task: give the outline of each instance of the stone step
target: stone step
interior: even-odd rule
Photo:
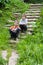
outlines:
[[[6,25],[4,26],[6,27],[10,27],[12,25],[8,24]]]
[[[33,34],[29,31],[28,30],[27,34],[31,35]]]
[[[31,7],[35,8],[39,8],[43,6],[43,5],[41,6],[37,5],[39,6],[35,5],[30,5],[30,8],[33,8]]]
[[[14,51],[12,51],[11,57],[9,59],[8,65],[16,65],[17,61],[18,57],[19,58],[18,54]]]
[[[33,31],[33,29],[32,28],[28,28],[27,31],[30,32],[28,31]]]
[[[42,6],[32,5],[31,4],[30,8],[32,7],[35,8],[33,7],[38,8],[39,8],[43,7],[43,4]]]
[[[27,32],[25,33],[20,33],[20,36],[19,34],[18,39],[21,39],[26,37]]]
[[[41,9],[43,7],[30,7],[30,9]]]
[[[32,14],[34,15],[31,14],[29,15],[25,15],[28,16],[38,16],[40,15],[36,15]]]
[[[26,11],[40,11],[40,9],[31,9],[31,8]]]
[[[26,33],[22,33],[24,34],[20,37],[18,38],[22,39],[25,39],[28,33],[30,35],[33,33],[29,32],[34,30],[32,28],[28,28],[27,32]],[[24,36],[23,37],[23,35],[24,35]]]
[[[37,13],[27,13],[24,15],[29,16],[30,15],[31,16],[35,16],[33,15],[39,16],[41,14]]]
[[[30,4],[30,6],[43,6],[43,4]]]
[[[11,39],[8,41],[12,44],[18,43],[19,41],[19,39],[15,40]]]
[[[21,36],[26,35],[25,33],[22,33],[20,34]]]
[[[27,19],[32,19],[39,18],[41,16],[26,16]]]
[[[28,22],[29,26],[31,24],[36,24],[36,22]]]
[[[2,56],[2,58],[6,60],[7,60],[7,50],[3,50],[2,52],[1,50]]]
[[[29,28],[38,27],[36,25],[28,25],[27,28]]]
[[[40,13],[40,11],[26,11],[26,13]]]
[[[40,7],[30,7],[30,9],[40,9],[42,7],[38,8]]]
[[[12,20],[8,20],[8,22],[15,22]]]
[[[32,19],[28,19],[27,18],[28,22],[33,22],[37,20],[36,18]]]

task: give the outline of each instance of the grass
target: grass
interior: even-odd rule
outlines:
[[[39,65],[37,64],[42,65],[43,65],[43,43],[41,43],[41,41],[39,37],[39,33],[37,36],[33,35],[34,36],[30,36],[28,35],[26,39],[22,40],[19,44],[18,43],[16,47],[18,52],[20,56],[19,60],[18,61],[17,65],[33,65],[31,64],[35,65]]]

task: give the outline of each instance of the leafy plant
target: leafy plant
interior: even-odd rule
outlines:
[[[43,1],[43,0],[24,0],[24,2],[31,3],[42,3]]]
[[[5,60],[1,57],[0,58],[0,65],[6,65],[7,61]]]

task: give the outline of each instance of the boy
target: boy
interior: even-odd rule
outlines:
[[[10,27],[10,31],[9,29],[11,37],[11,39],[17,40],[15,39],[17,39],[20,32],[20,27],[18,26],[18,22],[19,21],[15,20],[15,25]]]
[[[23,16],[22,14],[22,19],[21,19],[19,24],[21,29],[21,32],[25,33],[27,30],[27,21],[25,13]]]

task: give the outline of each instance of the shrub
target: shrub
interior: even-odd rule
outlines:
[[[8,4],[9,2],[9,0],[0,0],[0,8],[4,8],[7,2]]]
[[[2,15],[2,10],[0,10],[0,18]]]

